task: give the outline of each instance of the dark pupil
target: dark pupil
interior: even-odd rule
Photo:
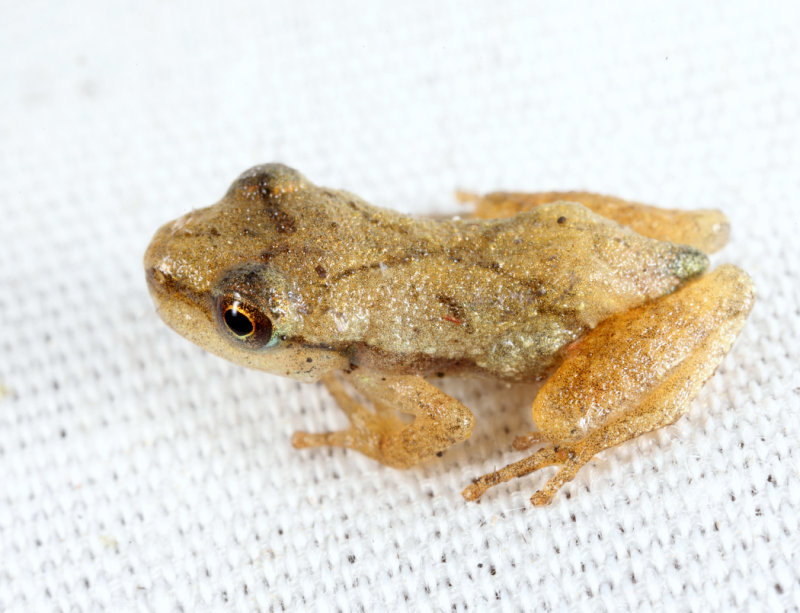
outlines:
[[[243,337],[247,336],[253,332],[254,328],[253,324],[249,317],[248,317],[234,307],[227,309],[224,315],[225,322],[229,329],[237,336]]]

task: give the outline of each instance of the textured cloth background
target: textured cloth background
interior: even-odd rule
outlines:
[[[413,1],[390,3],[237,3],[225,11],[191,2],[6,3],[0,34],[0,396],[0,611],[403,610],[798,609],[800,602],[799,471],[800,246],[800,10],[797,2],[503,3]],[[236,367],[201,351],[165,328],[152,309],[140,265],[144,249],[159,224],[219,198],[239,171],[273,159],[293,165],[319,184],[346,188],[377,204],[412,212],[457,211],[452,190],[585,188],[673,207],[722,207],[732,220],[732,241],[713,263],[735,262],[753,275],[760,297],[743,334],[716,375],[678,424],[599,455],[546,508],[534,509],[527,500],[548,475],[538,474],[494,488],[479,504],[464,502],[459,492],[473,477],[522,457],[509,446],[514,436],[531,428],[529,408],[534,390],[448,379],[443,387],[474,409],[479,421],[472,439],[425,466],[400,473],[343,450],[294,451],[291,431],[340,428],[346,421],[323,389]]]

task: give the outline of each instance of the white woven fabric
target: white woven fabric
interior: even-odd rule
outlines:
[[[800,606],[800,417],[800,284],[798,278],[800,215],[800,5],[795,2],[546,3],[416,2],[350,4],[240,3],[225,12],[193,3],[96,2],[7,5],[0,28],[0,387],[0,611],[410,610],[797,610]],[[242,369],[201,351],[167,329],[152,311],[140,259],[154,229],[170,218],[217,200],[240,170],[273,159],[295,166],[317,183],[350,189],[376,204],[413,212],[454,211],[453,190],[586,188],[672,207],[722,207],[732,220],[732,242],[713,262],[734,261],[752,274],[760,297],[735,348],[685,417],[673,426],[599,455],[544,509],[527,501],[546,475],[535,475],[494,488],[479,504],[464,502],[459,492],[473,477],[521,457],[509,447],[514,436],[529,429],[532,390],[450,379],[444,388],[474,409],[479,421],[473,438],[426,466],[400,473],[345,450],[295,452],[289,442],[292,431],[340,428],[346,421],[322,389]]]

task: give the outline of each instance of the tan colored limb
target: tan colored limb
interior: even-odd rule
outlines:
[[[725,215],[719,210],[680,210],[660,208],[610,196],[578,191],[531,193],[497,192],[481,196],[463,193],[456,194],[461,200],[475,202],[475,218],[505,218],[540,205],[558,201],[578,202],[598,214],[630,228],[646,237],[693,246],[706,253],[712,253],[722,248],[729,241],[730,225]]]
[[[461,493],[466,500],[477,500],[488,488],[516,477],[521,477],[548,466],[561,465],[559,471],[546,482],[544,486],[531,497],[531,502],[537,506],[547,505],[563,485],[574,478],[580,468],[599,452],[620,444],[635,437],[671,424],[686,412],[705,381],[713,372],[714,368],[708,369],[707,355],[703,353],[683,362],[659,387],[655,389],[636,411],[602,427],[572,447],[549,447],[539,450],[532,455],[492,473],[482,476]]]
[[[404,375],[385,375],[365,368],[340,376],[351,384],[375,406],[375,411],[369,410],[356,401],[345,389],[338,378],[331,376],[324,379],[324,383],[351,422],[350,428],[341,431],[315,434],[295,432],[292,441],[297,448],[332,445],[352,448],[384,464],[398,468],[409,467],[469,437],[474,426],[474,417],[466,407],[420,377]],[[397,418],[394,411],[414,415],[414,420],[410,425]]]
[[[335,374],[329,374],[322,378],[322,382],[340,408],[346,415],[351,424],[350,428],[344,430],[321,433],[294,432],[292,439],[293,447],[300,448],[327,446],[334,446],[358,449],[367,455],[379,460],[378,452],[381,434],[386,431],[402,427],[402,423],[391,416],[380,416],[376,413],[368,410],[355,400],[345,388],[339,376]]]
[[[742,327],[754,300],[753,284],[745,273],[732,266],[725,266],[673,294],[605,321],[586,336],[575,354],[569,357],[541,389],[534,402],[533,415],[540,432],[539,437],[549,439],[553,443],[529,457],[479,479],[462,492],[466,499],[474,500],[493,485],[553,464],[561,465],[560,470],[531,499],[535,505],[547,504],[563,484],[572,479],[580,468],[599,452],[672,423],[687,411],[691,402],[722,361]],[[522,444],[528,442],[529,435],[520,439]]]
[[[469,486],[463,490],[462,494],[464,498],[471,501],[477,499],[491,487],[515,478],[524,476],[545,467],[559,464],[564,460],[559,455],[559,451],[551,447],[540,450],[528,457],[480,477]]]

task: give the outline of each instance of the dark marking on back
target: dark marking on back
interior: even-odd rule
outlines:
[[[271,248],[265,250],[261,252],[260,256],[260,260],[265,263],[269,261],[276,256],[290,252],[290,247],[285,243],[283,243]]]
[[[443,319],[450,322],[455,323],[459,325],[463,325],[468,334],[473,332],[473,326],[467,319],[467,313],[464,307],[451,297],[443,294],[437,294],[436,299],[448,310],[448,314]]]
[[[265,209],[265,213],[270,217],[274,224],[277,232],[283,234],[290,234],[296,232],[296,223],[294,217],[289,214],[278,206],[270,206]]]

